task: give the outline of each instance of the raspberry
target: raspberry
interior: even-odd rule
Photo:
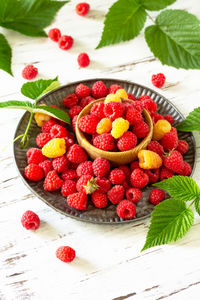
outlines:
[[[186,162],[184,160],[183,164],[183,168],[181,172],[180,171],[179,175],[186,176],[190,176],[192,171],[192,169],[190,165]]]
[[[142,113],[143,109],[143,106],[141,102],[139,101],[134,101],[132,104],[132,105],[135,109],[141,113]]]
[[[120,202],[117,207],[117,213],[120,218],[125,219],[133,219],[136,213],[136,207],[134,203],[128,200],[124,200]]]
[[[57,124],[55,125],[51,128],[50,133],[52,139],[55,138],[62,138],[68,136],[68,131],[62,126]]]
[[[79,115],[77,115],[73,117],[72,122],[72,129],[74,133],[76,128],[76,123],[78,116]]]
[[[27,159],[28,164],[38,164],[43,161],[46,160],[46,157],[43,155],[41,150],[37,148],[31,148],[27,151],[26,155],[27,157]]]
[[[69,162],[65,156],[63,154],[63,156],[55,158],[56,159],[53,159],[52,163],[53,169],[60,173],[63,172],[64,169],[68,169],[67,168],[65,168],[69,166]]]
[[[174,149],[178,146],[178,137],[176,133],[172,132],[167,132],[169,133],[166,133],[163,137],[160,142],[166,152],[170,151]]]
[[[153,204],[156,205],[158,204],[165,199],[165,192],[163,190],[157,189],[153,189],[150,193],[149,197],[149,201]]]
[[[162,120],[165,118],[163,116],[157,113],[152,113],[151,115],[154,125],[158,120]]]
[[[139,138],[144,138],[148,135],[149,131],[149,126],[143,121],[142,121],[138,123],[133,127],[133,133]]]
[[[76,144],[75,144],[71,146],[67,153],[67,157],[69,161],[74,163],[78,163],[78,164],[83,162],[87,160],[87,154],[84,149],[80,146]]]
[[[40,163],[39,162],[39,166],[43,169],[44,175],[46,177],[48,173],[48,172],[53,170],[52,162],[50,160],[46,160],[44,161]]]
[[[96,116],[97,118],[101,119],[105,117],[104,110],[104,103],[102,102],[97,102],[99,103],[94,103],[91,108],[90,110],[90,114],[92,114]]]
[[[27,80],[31,80],[35,78],[38,74],[38,69],[32,65],[28,65],[23,69],[22,73],[22,77]]]
[[[73,44],[73,39],[72,37],[67,35],[64,35],[60,37],[58,43],[59,48],[63,50],[67,50],[71,48]]]
[[[163,161],[165,167],[178,174],[182,172],[183,166],[183,158],[180,152],[179,152],[175,150],[171,152],[169,156],[165,157]]]
[[[167,115],[163,118],[166,120],[172,125],[174,122],[174,120],[172,116],[171,115]]]
[[[157,108],[157,104],[150,98],[151,99],[142,100],[142,102],[143,108],[144,108],[150,112],[151,113],[152,113],[156,112]]]
[[[66,149],[66,151],[74,144],[74,140],[73,139],[68,137],[64,137]]]
[[[52,41],[57,42],[58,42],[59,38],[60,40],[61,34],[61,33],[59,29],[57,28],[52,28],[54,29],[50,29],[48,33],[48,36]]]
[[[82,163],[78,166],[78,167],[76,171],[78,176],[81,177],[83,175],[89,175],[93,176],[94,175],[93,170],[92,163],[93,165],[92,161],[86,161]]]
[[[79,193],[75,193],[68,195],[67,199],[67,203],[72,207],[79,210],[85,210],[87,207],[87,201],[88,203],[87,195],[85,193],[81,192]]]
[[[110,182],[107,178],[103,177],[96,177],[96,183],[98,187],[98,191],[102,193],[106,193],[110,190],[111,186]]]
[[[78,56],[77,61],[79,65],[79,66],[84,68],[88,66],[90,63],[90,59],[87,53],[80,53]]]
[[[107,88],[103,82],[102,81],[98,81],[94,83],[92,87],[92,96],[96,99],[102,98],[106,96],[108,92]]]
[[[82,109],[82,107],[78,105],[74,106],[70,109],[68,113],[71,119],[72,119],[80,113]]]
[[[129,189],[130,188],[130,184],[129,180],[125,180],[121,185],[123,186],[125,190]]]
[[[125,116],[128,110],[131,109],[135,109],[131,103],[126,101],[124,101],[123,104],[124,112],[124,116]]]
[[[115,94],[108,94],[105,99],[104,102],[106,104],[110,102],[120,102],[121,104],[121,98]]]
[[[116,139],[120,138],[129,128],[129,122],[126,120],[122,118],[118,118],[113,121],[112,126],[111,135]]]
[[[129,109],[128,109],[126,113],[126,120],[128,120],[130,125],[135,125],[140,122],[143,121],[143,118],[140,112],[139,112],[133,107]]]
[[[113,150],[115,146],[114,139],[111,134],[107,133],[106,133],[99,135],[95,137],[93,141],[93,145],[97,148],[101,149],[102,150],[109,151]]]
[[[53,191],[57,190],[62,186],[63,182],[63,180],[58,176],[56,171],[54,170],[53,170],[49,172],[48,173],[44,181],[44,185],[43,183],[44,190],[49,191]]]
[[[121,185],[116,185],[114,186],[108,191],[107,195],[109,199],[113,204],[117,204],[122,200],[123,200],[124,195],[125,191],[123,186]]]
[[[134,169],[140,168],[139,167],[139,161],[136,161],[132,162],[130,166],[132,172]]]
[[[159,73],[155,75],[152,75],[152,84],[156,87],[161,88],[164,84],[166,79],[163,73]]]
[[[148,99],[152,100],[150,96],[146,95],[143,95],[139,97],[138,100],[138,101],[142,101],[141,102],[145,100],[150,100]]]
[[[164,167],[162,167],[160,173],[160,179],[161,181],[172,177],[174,174],[174,172]]]
[[[126,95],[128,95],[128,99],[135,101],[137,100],[135,96],[133,94],[129,93]]]
[[[78,96],[77,98],[76,94],[70,94],[66,96],[62,101],[63,105],[67,107],[68,108],[70,108],[76,105],[77,105],[78,101]]]
[[[112,184],[121,184],[126,178],[124,173],[121,169],[117,168],[114,169],[110,172],[109,179]]]
[[[108,202],[108,200],[106,194],[102,193],[98,191],[96,191],[92,193],[92,198],[91,196],[92,201],[95,206],[95,207],[100,208],[105,208],[107,206]]]
[[[107,133],[111,131],[112,127],[112,121],[108,118],[103,118],[97,125],[96,131],[98,134]]]
[[[122,89],[123,88],[119,85],[117,84],[114,84],[110,85],[110,86],[108,90],[108,93],[111,94],[115,94],[118,89]]]
[[[87,14],[90,8],[90,5],[87,3],[83,2],[76,5],[76,13],[81,16],[83,16]]]
[[[70,162],[70,169],[76,170],[79,164],[80,163]]]
[[[83,98],[80,100],[80,101],[79,105],[83,108],[90,103],[96,100],[92,97],[90,96],[88,96]]]
[[[157,169],[145,170],[145,172],[149,177],[149,183],[154,183],[158,181],[159,179],[160,174],[160,170],[158,167]]]
[[[70,180],[66,180],[63,184],[61,188],[61,192],[64,197],[68,197],[67,196],[76,192],[76,183],[74,181]]]
[[[40,220],[37,214],[32,211],[28,210],[22,215],[22,216],[21,220],[22,226],[28,230],[33,229],[33,230],[37,230],[39,228],[40,224]]]
[[[188,143],[184,140],[178,140],[178,146],[177,144],[176,150],[180,152],[182,155],[187,153],[187,152],[189,148],[189,147]]]
[[[74,249],[70,248],[72,247],[66,246],[63,246],[59,247],[56,251],[56,257],[62,261],[65,262],[69,262],[73,261],[76,255]]]
[[[124,110],[123,108],[123,104],[120,102],[110,102],[106,104],[105,103],[104,112],[105,116],[111,120],[113,121],[118,118],[122,116]]]
[[[28,179],[32,181],[39,181],[44,177],[44,173],[42,168],[39,165],[31,163],[32,164],[30,164],[25,168],[24,172],[24,176]]]
[[[90,175],[82,175],[77,182],[76,187],[77,191],[79,192],[83,192],[87,194],[92,194],[96,189],[97,191],[98,187],[96,183],[96,177],[94,180],[94,177]]]
[[[94,176],[102,177],[106,176],[110,170],[110,165],[109,161],[100,157],[98,158],[97,158],[93,161],[92,165],[94,174],[96,175]]]
[[[117,143],[117,146],[119,150],[123,152],[123,151],[127,151],[134,148],[137,144],[137,139],[136,135],[129,131],[128,131],[124,133],[123,136],[120,137]]]
[[[78,177],[76,171],[77,170],[72,169],[68,169],[64,171],[61,175],[62,179],[66,181],[67,180],[76,179]]]
[[[149,178],[147,174],[142,170],[138,168],[139,169],[134,169],[132,173],[131,172],[131,176],[130,178],[131,184],[133,187],[141,189],[142,188],[146,186],[149,182]]]
[[[139,164],[140,168],[145,169],[155,169],[160,168],[162,164],[162,160],[160,156],[156,153],[152,151],[148,150],[141,150],[138,152]]]
[[[125,90],[123,89],[118,89],[115,94],[119,97],[124,99],[128,99],[128,96]]]
[[[156,141],[152,141],[148,144],[147,149],[156,153],[162,158],[164,154],[164,150],[162,145]]]
[[[158,120],[154,126],[153,129],[153,139],[159,141],[157,140],[161,140],[164,135],[169,132],[170,132],[171,128],[171,124],[168,121],[164,120]]]
[[[84,132],[89,134],[93,134],[96,133],[96,129],[98,122],[99,124],[99,119],[94,115],[86,115],[82,117],[79,120],[79,121],[78,125],[80,129]]]
[[[128,166],[126,165],[123,165],[119,166],[119,169],[123,171],[127,180],[131,179],[130,178],[131,172]]]
[[[89,87],[83,84],[79,84],[76,88],[76,91],[75,92],[78,98],[80,99],[90,96],[91,90]]]
[[[39,148],[42,148],[47,142],[51,140],[51,135],[48,133],[41,133],[37,135],[36,139],[36,143]]]
[[[50,133],[51,128],[55,125],[57,124],[55,120],[51,119],[50,120],[45,122],[42,126],[42,132],[45,133]]]
[[[65,141],[63,138],[55,138],[51,140],[44,146],[43,146],[42,150],[42,154],[49,158],[56,158],[65,154],[66,150]]]
[[[130,202],[136,203],[140,201],[142,197],[142,191],[140,189],[136,188],[129,188],[128,190],[127,188],[126,195],[127,200],[132,201]]]

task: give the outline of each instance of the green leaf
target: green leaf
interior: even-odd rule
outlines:
[[[156,24],[148,27],[145,30],[145,38],[148,45],[155,56],[164,64],[178,68],[191,69],[200,69],[200,23],[199,19],[195,16],[185,11],[181,10],[164,10],[156,19]]]
[[[146,13],[144,8],[140,4],[139,0],[119,0],[110,7],[109,11],[106,16],[104,23],[104,27],[102,35],[101,40],[96,48],[100,48],[107,45],[114,44],[118,43],[122,41],[127,41],[132,39],[138,35],[144,26],[146,19]]]
[[[155,11],[160,10],[174,3],[177,0],[140,0],[141,4],[145,7],[144,8],[150,11]]]
[[[18,109],[23,109],[28,111],[31,112],[33,111],[33,104],[27,101],[18,101],[13,100],[13,101],[0,102],[0,108]]]
[[[191,177],[183,176],[174,176],[166,180],[153,184],[153,185],[165,190],[168,191],[171,197],[184,201],[189,201],[200,197],[200,190],[196,183]]]
[[[63,110],[48,106],[36,106],[33,110],[34,113],[38,113],[37,112],[41,113],[46,114],[53,117],[65,122],[69,124],[71,123],[69,115],[65,112]]]
[[[0,34],[0,69],[4,70],[5,71],[11,75],[12,75],[11,66],[12,51],[10,46],[8,42],[3,34]]]
[[[42,95],[47,92],[56,88],[60,85],[57,79],[59,78],[57,77],[54,79],[45,80],[41,79],[36,81],[30,82],[25,83],[22,87],[21,89],[21,93],[25,96],[32,99],[37,99]]]
[[[200,197],[196,199],[194,203],[195,207],[196,210],[199,215],[200,215]]]
[[[189,114],[184,121],[177,125],[176,128],[180,131],[200,131],[200,107],[199,107],[190,112]]]
[[[194,215],[192,210],[186,207],[186,203],[180,200],[169,199],[162,202],[154,208],[152,215],[151,221],[146,240],[145,244],[142,250],[143,251],[151,247],[159,245],[166,244],[173,241],[176,241],[184,236],[192,225],[194,220]]]
[[[47,36],[43,29],[50,24],[58,10],[65,4],[69,1],[62,1],[40,0],[0,0],[0,26],[17,31],[23,34],[30,36]]]

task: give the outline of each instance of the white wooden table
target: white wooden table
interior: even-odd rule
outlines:
[[[156,299],[183,300],[189,298],[193,300],[199,299],[200,283],[200,268],[199,264],[200,244],[200,219],[196,217],[194,225],[186,236],[177,243],[153,248],[141,253],[149,223],[149,219],[128,225],[109,226],[91,224],[77,221],[62,215],[50,208],[32,194],[22,182],[14,165],[12,149],[12,144],[4,151],[0,151],[0,300],[28,299],[45,300],[65,299],[88,300]],[[24,81],[21,76],[21,72],[24,66],[31,63],[38,67],[41,78],[54,78],[57,74],[62,84],[77,80],[98,77],[105,77],[125,79],[139,83],[152,88],[151,77],[153,73],[163,72],[167,78],[165,86],[160,92],[174,103],[184,115],[200,104],[200,71],[186,71],[164,66],[154,58],[145,43],[143,32],[135,40],[99,50],[94,50],[99,40],[103,24],[104,14],[113,1],[105,1],[95,0],[90,2],[91,10],[87,17],[80,17],[74,13],[74,8],[77,1],[72,1],[61,10],[52,26],[60,27],[63,33],[72,35],[75,41],[73,48],[69,51],[61,51],[56,44],[45,38],[31,38],[6,30],[2,30],[7,36],[13,48],[13,66],[14,78],[0,70],[0,101],[19,99],[25,99],[20,94],[20,88]],[[0,110],[0,117],[1,138],[0,143],[1,150],[12,141],[16,126],[22,114],[22,111]],[[33,210],[41,217],[41,226],[37,232],[30,232],[22,228],[20,221],[21,215],[28,209]],[[72,264],[61,263],[55,256],[55,250],[62,245],[71,245],[76,251],[77,257]],[[175,3],[172,7],[185,9],[200,17],[200,5],[198,0],[182,0]],[[84,69],[79,69],[76,60],[77,55],[83,51],[88,53],[92,61],[89,67]],[[198,158],[194,177],[199,184],[200,166],[200,139],[196,133],[196,138]]]

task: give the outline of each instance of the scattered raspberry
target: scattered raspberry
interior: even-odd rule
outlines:
[[[42,127],[42,132],[45,133],[50,133],[51,128],[55,125],[57,124],[55,120],[51,119],[50,120],[45,122]]]
[[[123,186],[121,185],[117,185],[113,186],[108,192],[107,195],[109,199],[113,204],[117,204],[121,201],[123,200],[124,195],[125,191]]]
[[[67,152],[69,148],[74,144],[74,140],[73,139],[68,137],[64,137],[66,149]]]
[[[31,80],[35,78],[38,74],[38,69],[32,65],[28,65],[23,69],[22,73],[22,77],[27,80]]]
[[[80,3],[76,5],[76,13],[81,16],[83,16],[87,14],[90,8],[90,5],[88,3],[84,2],[83,2],[81,3]]]
[[[155,75],[152,75],[152,84],[156,87],[161,88],[164,84],[166,79],[163,73],[159,73]]]
[[[120,218],[127,219],[133,219],[136,213],[136,207],[134,203],[128,200],[124,200],[120,202],[117,207],[117,213]]]
[[[174,122],[174,120],[172,116],[171,115],[167,115],[163,118],[166,120],[172,125]]]
[[[165,199],[165,192],[163,190],[157,189],[153,189],[150,193],[149,197],[149,201],[153,204],[156,205],[158,204]]]
[[[152,113],[156,112],[157,108],[157,104],[150,98],[151,99],[142,100],[142,102],[143,108],[144,108],[150,112],[151,113]]]
[[[129,93],[126,95],[128,95],[128,99],[135,101],[137,100],[135,96],[133,94]]]
[[[63,246],[59,247],[56,251],[56,257],[62,261],[65,262],[69,262],[73,261],[76,255],[75,254],[75,250],[70,247],[66,246]]]
[[[77,122],[78,115],[77,115],[73,117],[72,122],[72,128],[73,132],[75,132],[76,124],[76,120]]]
[[[73,44],[73,38],[70,36],[65,35],[61,36],[58,42],[59,48],[63,50],[67,50],[71,48]]]
[[[80,53],[78,56],[77,61],[80,67],[84,67],[83,68],[88,66],[90,63],[90,59],[87,53]]]
[[[61,36],[61,33],[59,29],[57,28],[52,28],[54,29],[50,29],[48,33],[48,36],[52,41],[57,42],[58,42]]]
[[[128,110],[131,109],[135,109],[133,105],[131,105],[133,104],[127,101],[125,101],[123,102],[124,114],[123,112],[124,116],[125,116]]]
[[[94,176],[102,177],[106,176],[109,173],[110,169],[110,165],[109,161],[100,157],[94,160],[92,165],[94,174],[96,175]]]
[[[162,160],[160,156],[156,153],[152,151],[148,150],[140,150],[138,153],[139,164],[140,168],[145,169],[155,169],[160,168],[162,164]]]
[[[76,171],[78,176],[81,177],[83,175],[89,175],[93,176],[94,175],[93,170],[92,163],[93,165],[92,161],[86,161],[82,163],[78,166],[78,167]]]
[[[74,106],[68,111],[68,113],[69,115],[71,119],[72,119],[80,113],[82,109],[82,107],[78,105]]]
[[[121,103],[122,102],[120,97],[115,94],[108,94],[105,99],[104,102],[106,104],[110,102],[120,102]]]
[[[44,181],[43,188],[44,186],[44,190],[49,191],[53,191],[57,190],[62,186],[63,182],[63,180],[58,176],[56,171],[54,170],[53,170],[49,172],[46,177]]]
[[[87,160],[87,154],[84,149],[80,146],[76,144],[72,145],[67,153],[67,157],[70,162],[77,163],[81,163]]]
[[[24,172],[24,176],[28,179],[32,181],[39,181],[44,177],[44,173],[42,168],[39,165],[31,163],[32,164],[30,164],[25,168]]]
[[[55,158],[56,159],[53,159],[52,163],[53,169],[60,173],[63,172],[64,168],[65,170],[68,165],[69,167],[69,162],[65,156],[63,154],[63,156]]]
[[[165,118],[163,116],[158,113],[152,113],[151,115],[154,125],[158,120],[162,120]]]
[[[130,125],[135,125],[140,122],[143,121],[143,118],[140,112],[138,112],[135,108],[131,107],[133,108],[128,109],[126,113],[126,120],[128,120]]]
[[[132,172],[134,169],[140,168],[139,167],[139,161],[136,161],[132,162],[130,166]]]
[[[123,171],[127,180],[131,179],[130,178],[131,172],[128,166],[126,165],[121,165],[120,164],[119,169]]]
[[[156,140],[161,140],[163,136],[167,133],[171,131],[171,127],[172,128],[170,123],[166,120],[158,120],[154,126],[153,129],[153,139]]]
[[[25,212],[22,216],[21,220],[22,226],[28,230],[33,229],[33,230],[37,230],[39,228],[40,224],[40,220],[37,214],[32,211],[29,210]]]
[[[97,125],[96,131],[98,134],[107,133],[111,131],[112,127],[112,121],[108,118],[104,118],[102,119],[101,119],[99,123]]]
[[[79,120],[79,121],[78,125],[80,129],[84,132],[89,134],[93,134],[96,133],[96,129],[98,122],[99,124],[99,119],[94,115],[86,115],[82,117]]]
[[[82,175],[77,182],[76,187],[77,191],[79,192],[83,192],[87,194],[92,194],[96,189],[97,191],[98,187],[96,183],[96,178],[92,177],[94,176],[88,175]]]
[[[68,136],[68,131],[62,126],[57,124],[55,125],[51,128],[50,133],[52,139],[55,138],[62,138]]]
[[[111,186],[111,184],[109,180],[107,178],[103,177],[96,177],[96,183],[98,187],[98,191],[102,193],[106,193],[110,190]]]
[[[114,139],[111,134],[107,133],[105,133],[100,135],[99,135],[95,137],[93,141],[93,145],[97,148],[102,149],[100,150],[111,151],[113,150],[115,146]]]
[[[143,121],[142,121],[138,123],[133,127],[133,133],[139,138],[144,138],[148,135],[149,131],[149,126]]]
[[[107,206],[108,202],[108,200],[106,194],[102,193],[98,191],[96,191],[92,193],[92,198],[91,196],[92,201],[95,206],[95,207],[100,208],[105,208]]]
[[[164,158],[163,162],[165,166],[165,167],[178,174],[182,172],[183,166],[183,158],[180,152],[179,152],[175,150],[173,151],[172,151],[170,155]]]
[[[115,94],[118,89],[122,89],[123,88],[119,85],[117,84],[114,84],[110,85],[110,86],[108,90],[108,94]]]
[[[42,150],[42,154],[49,158],[56,158],[61,156],[65,154],[66,153],[66,149],[65,140],[62,138],[55,138],[51,140],[44,146],[43,146]]]
[[[178,140],[178,144],[176,148],[177,152],[178,151],[183,155],[187,153],[189,148],[189,147],[188,143],[184,140]]]
[[[128,99],[128,96],[125,90],[123,89],[118,89],[115,94],[119,97],[124,99]]]
[[[66,180],[63,184],[61,188],[61,192],[64,197],[68,197],[67,196],[76,192],[76,183],[74,181],[70,180]]]
[[[67,199],[67,203],[72,207],[79,210],[85,210],[87,207],[87,201],[88,203],[87,195],[85,193],[81,192],[80,193],[76,193],[68,195]]]
[[[83,108],[90,103],[96,100],[92,97],[90,96],[88,96],[83,98],[80,100],[80,101],[79,105]]]
[[[143,109],[143,106],[141,101],[134,101],[132,104],[133,107],[141,113],[142,113]]]
[[[133,187],[141,189],[142,188],[146,186],[149,182],[149,178],[147,174],[142,170],[138,168],[138,169],[133,170],[132,174],[131,172],[131,176],[130,178],[131,184]]]
[[[48,172],[53,170],[52,162],[51,161],[47,159],[47,160],[44,161],[40,163],[39,162],[39,166],[43,169],[44,175],[46,177],[48,173]]]
[[[127,151],[134,148],[137,144],[137,138],[135,134],[129,131],[128,131],[124,133],[123,136],[120,137],[117,143],[117,146],[120,151]]]
[[[104,112],[105,116],[111,120],[113,121],[118,118],[122,116],[124,110],[123,108],[123,104],[120,102],[110,102],[106,104],[105,103]]]
[[[140,201],[142,197],[142,191],[140,189],[136,188],[129,188],[128,190],[127,188],[126,195],[127,200],[132,201],[130,202],[136,203]]]
[[[156,141],[152,141],[148,144],[147,149],[156,153],[162,158],[164,154],[164,150],[162,145]]]
[[[68,108],[70,108],[76,105],[77,105],[78,101],[79,101],[78,98],[75,93],[74,94],[70,94],[65,97],[62,101],[63,105],[67,107]]]
[[[109,179],[112,184],[121,184],[126,178],[124,173],[121,169],[117,168],[114,169],[110,172]]]
[[[76,88],[76,91],[75,92],[78,98],[80,99],[90,96],[91,90],[89,87],[83,84],[79,84]]]
[[[66,180],[70,180],[75,179],[78,177],[75,169],[68,169],[64,171],[61,175],[62,179],[66,181]]]
[[[192,168],[191,167],[185,160],[183,163],[183,168],[181,172],[180,171],[179,175],[186,176],[190,176],[192,172]]]
[[[129,189],[130,187],[130,181],[129,180],[125,180],[121,185],[123,186],[125,190]]]
[[[174,149],[178,146],[178,137],[176,133],[169,131],[171,132],[166,133],[163,137],[160,142],[166,152],[170,151]]]
[[[96,99],[97,99],[101,98],[106,97],[106,96],[108,92],[107,88],[103,82],[102,81],[98,81],[94,83],[92,87],[92,96]]]
[[[126,120],[120,117],[121,118],[118,118],[113,121],[112,126],[111,135],[116,139],[120,138],[129,128],[129,122]]]
[[[90,110],[90,114],[92,114],[96,116],[97,118],[101,119],[105,117],[104,110],[104,103],[102,102],[97,102],[99,103],[94,103],[91,108]]]
[[[159,179],[160,174],[160,170],[158,167],[157,169],[145,170],[145,172],[149,177],[149,183],[154,183],[158,181]]]
[[[162,167],[160,173],[160,179],[161,181],[172,177],[174,174],[174,172],[164,167]]]
[[[37,135],[36,139],[36,143],[39,148],[42,148],[47,142],[51,140],[51,135],[48,133],[41,133]]]
[[[31,148],[27,151],[26,155],[27,157],[27,159],[28,164],[38,164],[43,161],[46,160],[46,157],[43,155],[41,150],[37,148]]]

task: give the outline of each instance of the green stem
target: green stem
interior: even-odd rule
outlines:
[[[155,24],[155,22],[153,18],[152,19],[151,14],[150,16],[146,10],[147,17],[148,16],[149,17],[151,21]]]
[[[193,204],[194,203],[196,199],[194,199],[187,208],[189,209]]]

